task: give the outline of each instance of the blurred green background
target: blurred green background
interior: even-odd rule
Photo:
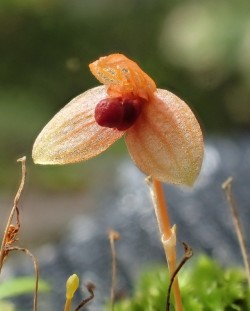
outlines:
[[[137,62],[156,82],[158,87],[170,90],[188,102],[198,116],[205,134],[216,133],[229,133],[240,130],[247,131],[250,127],[250,2],[242,0],[237,1],[225,0],[196,1],[160,0],[14,0],[0,0],[0,181],[1,191],[17,183],[13,176],[19,173],[19,168],[15,163],[15,159],[27,154],[30,174],[28,186],[49,191],[68,189],[73,190],[83,189],[88,184],[94,183],[101,170],[100,162],[126,154],[124,142],[120,140],[106,155],[90,161],[89,165],[83,164],[60,167],[41,167],[32,165],[31,152],[33,142],[42,128],[54,114],[72,98],[84,91],[99,84],[88,70],[88,64],[99,57],[115,52],[122,52]],[[95,166],[97,175],[92,173]]]

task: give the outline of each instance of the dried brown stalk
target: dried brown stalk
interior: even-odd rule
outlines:
[[[235,230],[238,240],[240,247],[247,276],[249,286],[250,288],[250,265],[248,256],[247,251],[247,249],[243,232],[240,222],[237,205],[232,193],[232,183],[233,179],[234,178],[230,177],[222,184],[222,189],[224,190],[226,197],[232,212],[232,217]]]
[[[94,296],[94,293],[95,285],[91,283],[88,283],[86,286],[87,289],[90,294],[90,296],[84,299],[77,307],[74,311],[78,311],[89,302],[92,300],[93,300]]]
[[[18,204],[19,204],[20,197],[24,187],[26,174],[26,157],[24,157],[19,159],[18,158],[17,162],[21,162],[22,166],[22,172],[21,181],[15,197],[13,206],[8,219],[4,234],[2,241],[0,253],[0,274],[5,259],[8,253],[7,251],[6,253],[6,248],[12,245],[18,240],[17,236],[19,232],[20,227],[19,212]],[[12,224],[13,219],[16,214],[16,225]]]
[[[11,251],[21,251],[28,255],[32,259],[35,271],[36,278],[35,283],[34,295],[33,306],[33,310],[36,311],[37,309],[38,286],[39,276],[39,271],[38,264],[36,258],[28,249],[14,245],[18,240],[18,235],[21,226],[19,216],[19,208],[18,206],[23,189],[25,184],[26,172],[26,157],[19,158],[16,162],[21,162],[22,168],[22,172],[21,181],[19,187],[15,196],[13,206],[10,213],[4,233],[1,246],[0,253],[0,274],[5,261]],[[14,216],[16,218],[14,224],[13,222]]]
[[[10,247],[8,248],[8,252],[13,251],[21,251],[28,255],[32,259],[34,267],[35,273],[35,287],[34,291],[33,306],[33,310],[35,311],[37,310],[38,292],[39,274],[39,270],[38,263],[36,258],[28,249],[16,246],[12,247]]]
[[[112,262],[112,273],[111,286],[111,290],[110,297],[111,305],[110,310],[112,311],[114,310],[115,296],[116,278],[116,258],[115,241],[116,241],[120,239],[120,236],[118,232],[113,230],[110,230],[109,233],[109,238],[111,250]]]
[[[172,276],[170,282],[168,289],[167,295],[166,310],[167,311],[171,310],[170,309],[170,297],[172,286],[174,282],[174,280],[177,275],[185,263],[192,257],[193,253],[192,249],[185,243],[183,241],[182,243],[184,247],[184,256],[180,263],[177,267]]]

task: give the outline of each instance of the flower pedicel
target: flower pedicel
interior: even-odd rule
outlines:
[[[137,64],[121,54],[113,54],[102,58],[90,64],[90,69],[94,76],[105,86],[98,86],[87,91],[75,98],[57,113],[41,132],[35,141],[32,155],[35,163],[42,164],[64,164],[85,161],[105,151],[108,147],[125,134],[125,139],[131,158],[140,169],[151,178],[151,188],[156,214],[169,267],[170,274],[173,275],[176,268],[176,240],[174,227],[171,229],[167,208],[164,198],[161,182],[167,182],[177,184],[192,185],[199,174],[203,158],[203,140],[200,126],[188,105],[175,95],[166,90],[156,88],[154,81],[144,72],[140,68]],[[182,311],[182,306],[177,278],[174,279],[173,287],[176,311]]]

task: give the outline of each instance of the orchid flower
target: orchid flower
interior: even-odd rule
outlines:
[[[157,89],[154,82],[137,64],[121,54],[114,54],[101,58],[89,65],[91,71],[98,80],[105,85],[90,89],[76,97],[57,113],[41,132],[35,142],[33,149],[33,158],[35,163],[42,164],[64,164],[85,161],[101,153],[125,134],[125,139],[131,158],[144,173],[160,181],[178,184],[192,185],[199,174],[203,157],[203,140],[201,130],[198,122],[187,104],[175,95],[164,89]]]
[[[198,122],[187,104],[175,95],[166,90],[156,88],[156,84],[137,64],[121,54],[113,54],[102,58],[90,64],[90,70],[99,81],[105,85],[92,88],[75,98],[57,113],[41,132],[34,143],[33,152],[34,163],[45,164],[65,164],[87,160],[103,152],[113,143],[124,135],[130,156],[135,163],[146,175],[150,176],[150,188],[163,244],[169,267],[170,275],[173,276],[176,269],[176,241],[175,226],[171,227],[170,220],[161,182],[165,182],[188,185],[192,185],[198,176],[201,167],[203,156],[203,140],[201,130]],[[174,277],[173,286],[176,310],[183,311],[178,282],[178,279]]]

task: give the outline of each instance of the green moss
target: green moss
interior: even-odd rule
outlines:
[[[242,269],[234,267],[225,269],[220,266],[216,262],[205,256],[200,256],[194,264],[189,267],[186,265],[180,273],[179,278],[180,287],[182,295],[184,310],[189,311],[245,311],[249,310],[249,291],[245,274]],[[133,296],[128,299],[122,300],[116,303],[115,307],[115,311],[160,311],[165,310],[167,288],[169,281],[168,274],[165,267],[158,267],[146,271],[141,275],[135,288]],[[174,309],[173,301],[171,301],[171,309]]]

